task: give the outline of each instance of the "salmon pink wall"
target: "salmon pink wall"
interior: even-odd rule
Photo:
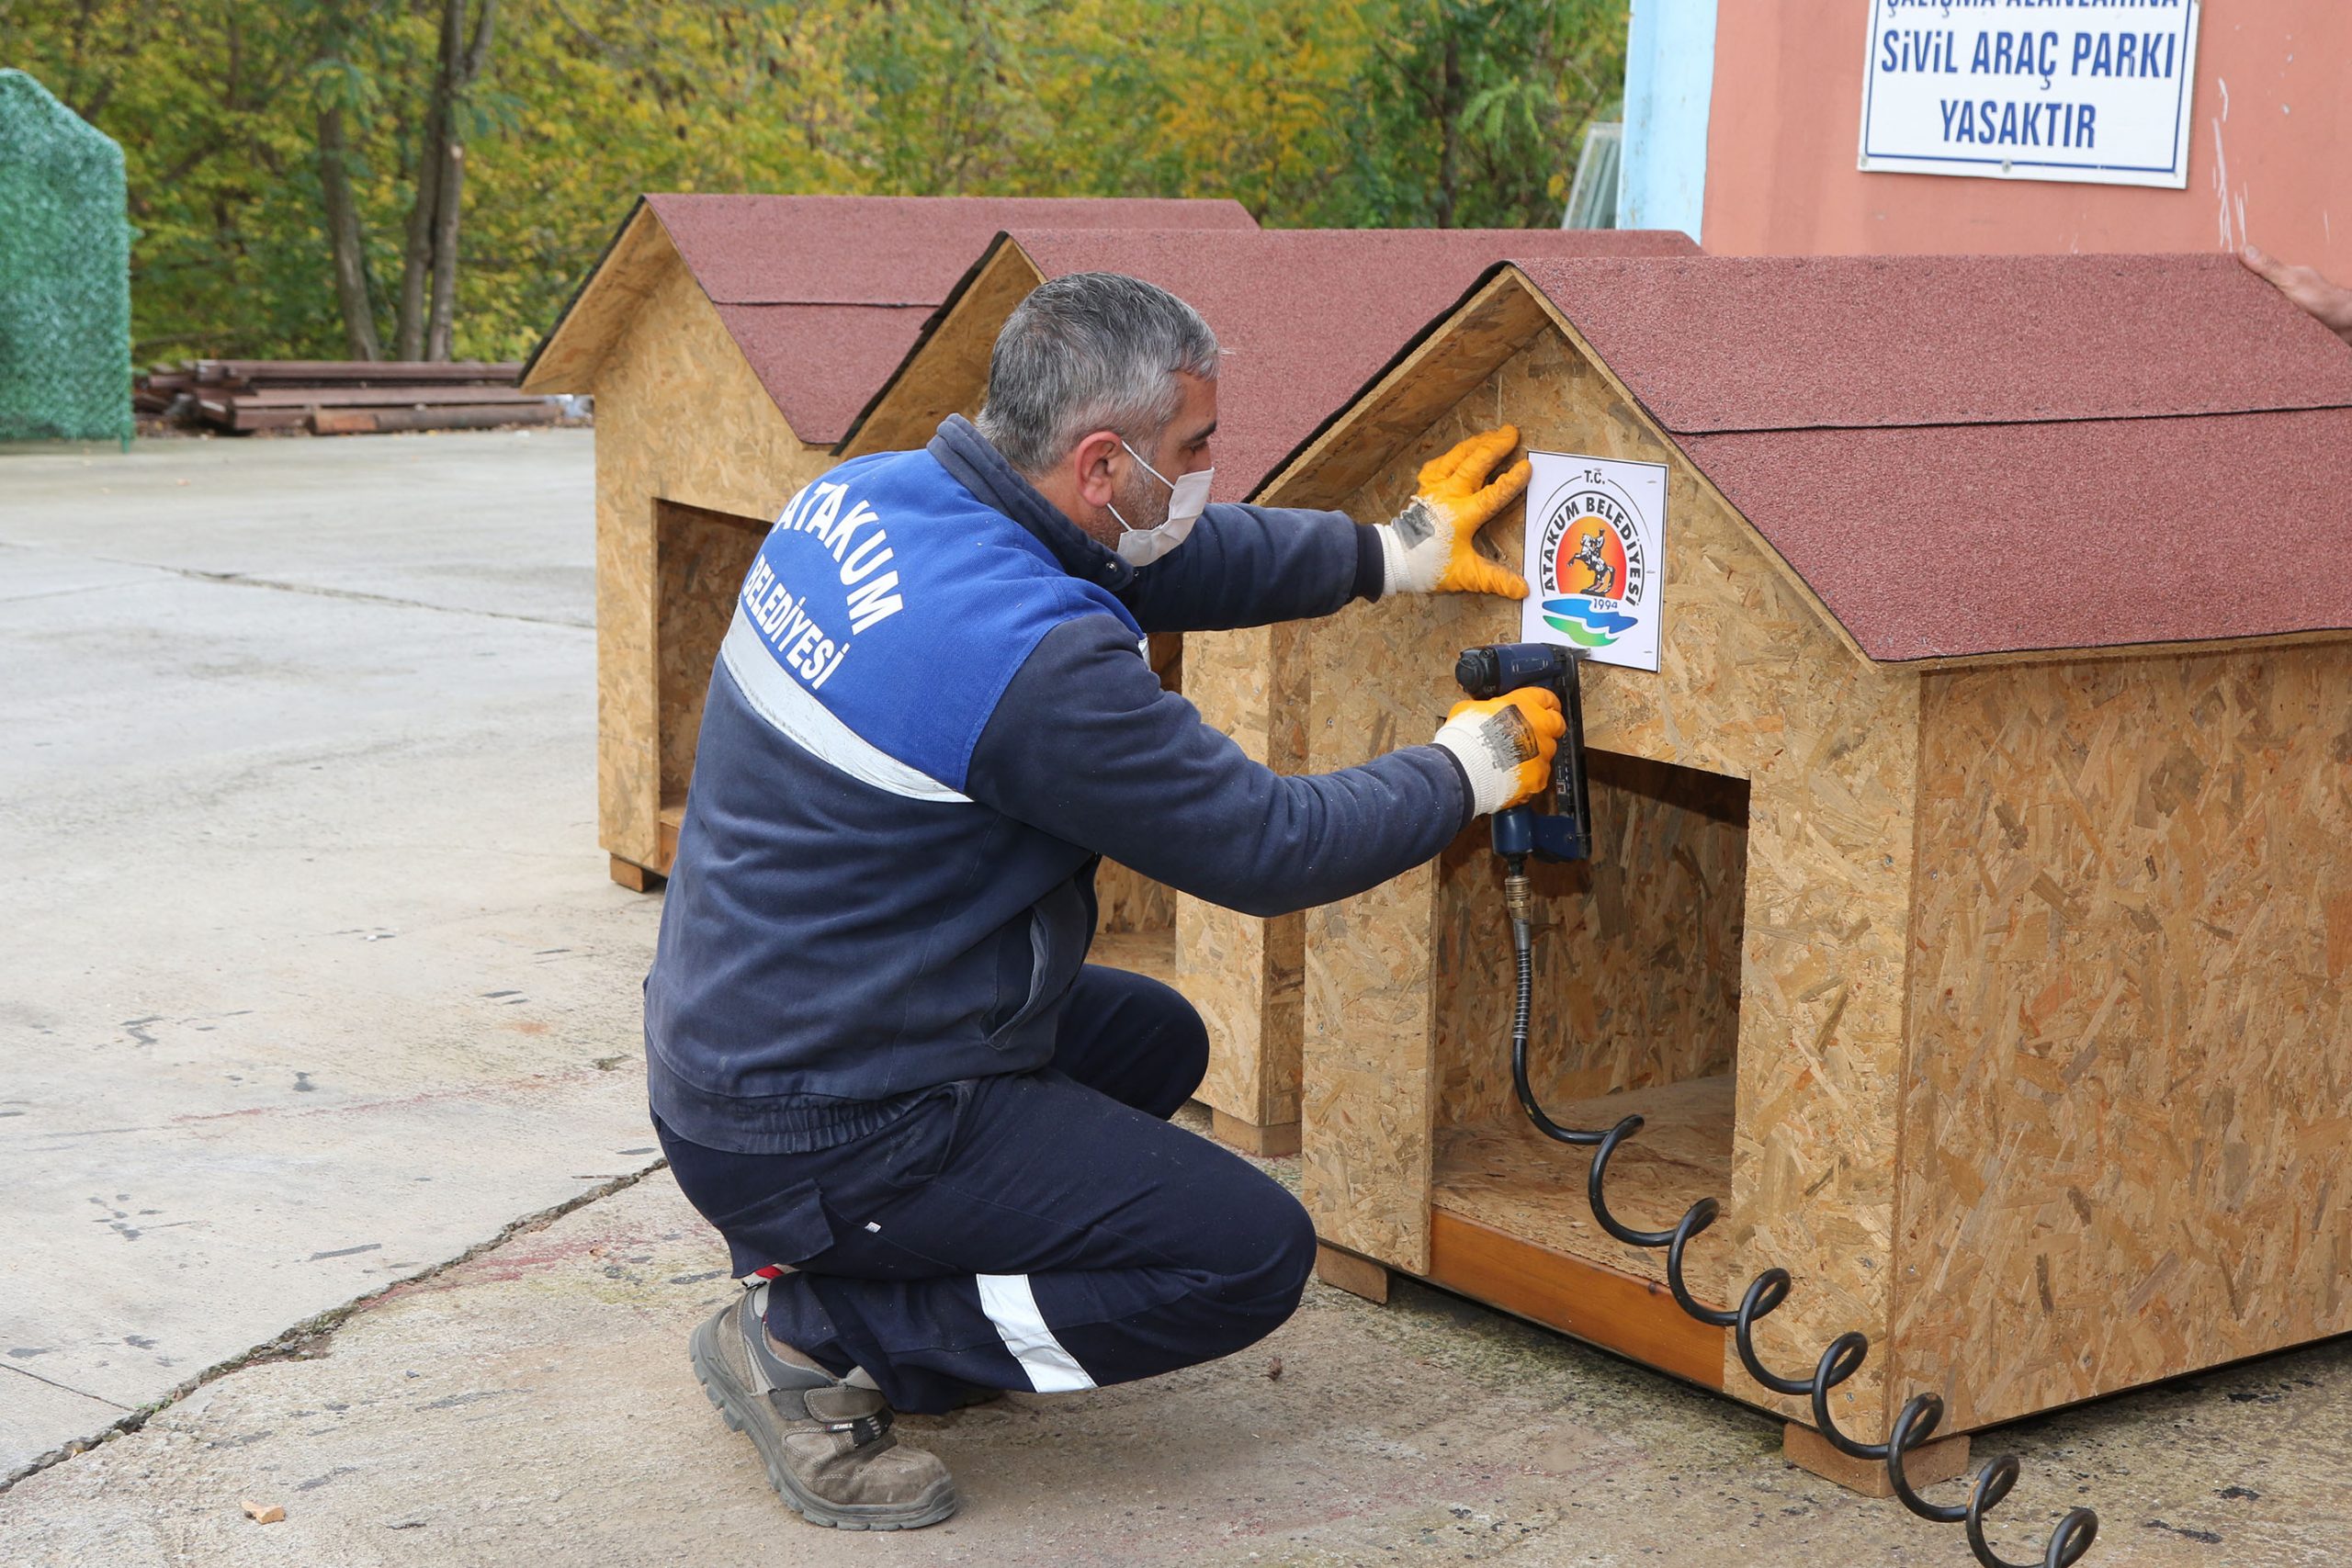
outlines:
[[[1702,243],[1715,254],[2215,250],[2251,241],[2273,253],[2352,281],[2352,0],[2204,0],[2198,43],[2188,187],[2184,190],[1859,172],[1856,165],[1871,0],[1719,0]]]

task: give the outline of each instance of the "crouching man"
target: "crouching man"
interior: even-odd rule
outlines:
[[[1046,283],[1015,310],[996,343],[979,423],[951,417],[924,449],[856,458],[801,491],[776,522],[746,581],[713,676],[645,1005],[650,1105],[675,1180],[731,1247],[737,1275],[765,1277],[693,1335],[693,1366],[729,1423],[752,1438],[783,1498],[812,1523],[873,1529],[931,1525],[957,1506],[943,1463],[892,1437],[893,1411],[943,1412],[996,1390],[1065,1392],[1148,1377],[1240,1350],[1286,1320],[1310,1275],[1315,1238],[1301,1205],[1240,1157],[1166,1122],[1202,1079],[1208,1040],[1191,1005],[1156,981],[1084,963],[1096,918],[1092,874],[1104,854],[1186,893],[1262,916],[1352,896],[1432,857],[1471,820],[1537,790],[1564,723],[1546,691],[1455,705],[1433,739],[1325,776],[1280,776],[1255,763],[1156,680],[1138,646],[1147,632],[1235,627],[1321,615],[1386,592],[1474,590],[1521,597],[1524,583],[1472,551],[1474,533],[1525,487],[1525,462],[1486,482],[1517,439],[1508,426],[1464,443],[1422,470],[1422,493],[1396,521],[1364,527],[1338,513],[1207,505],[1219,349],[1189,305],[1137,279],[1096,273]]]

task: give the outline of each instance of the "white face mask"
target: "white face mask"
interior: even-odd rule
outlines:
[[[1144,567],[1176,548],[1184,541],[1207,503],[1214,468],[1187,473],[1170,482],[1122,439],[1121,445],[1137,463],[1171,491],[1167,520],[1157,527],[1140,530],[1131,526],[1114,506],[1109,508],[1123,528],[1115,552],[1132,566]]]

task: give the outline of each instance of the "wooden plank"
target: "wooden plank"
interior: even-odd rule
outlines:
[[[429,361],[264,360],[198,360],[187,375],[203,381],[232,381],[257,387],[273,385],[386,384],[420,381],[436,383],[471,382],[512,386],[522,369],[520,362]]]
[[[546,407],[546,400],[537,395],[494,386],[445,385],[413,385],[379,387],[284,387],[265,390],[236,391],[229,396],[232,405],[240,409],[303,408],[374,408],[401,409],[448,405]]]
[[[2204,639],[2167,643],[2126,644],[2068,649],[2025,649],[1949,658],[1911,660],[1887,665],[1925,674],[1953,670],[2091,662],[2154,657],[2187,658],[2208,653],[2257,653],[2269,650],[2324,644],[2352,645],[2352,628],[2320,628],[2266,636]]]
[[[660,891],[667,879],[659,872],[616,855],[609,855],[608,860],[608,873],[612,881],[632,891],[642,893]]]
[[[541,425],[556,423],[561,412],[551,404],[534,402],[481,405],[438,405],[425,408],[315,409],[307,411],[307,425],[317,435],[338,435]]]
[[[306,408],[249,408],[232,403],[216,404],[209,400],[200,400],[199,407],[208,422],[242,433],[302,427],[308,423],[309,412]]]
[[[1838,1449],[1814,1428],[1792,1421],[1783,1426],[1783,1458],[1790,1463],[1861,1495],[1876,1498],[1892,1498],[1894,1489],[1884,1462],[1860,1461]],[[1971,1438],[1964,1433],[1936,1439],[1905,1453],[1905,1478],[1916,1491],[1961,1476],[1970,1467]],[[1865,1440],[1881,1441],[1884,1434],[1871,1434]]]
[[[1385,1304],[1390,1294],[1390,1271],[1384,1265],[1340,1248],[1318,1244],[1315,1268],[1316,1277],[1323,1282],[1378,1304]]]
[[[1702,1386],[1723,1393],[1727,1334],[1683,1314],[1665,1287],[1520,1238],[1443,1210],[1430,1215],[1431,1263],[1426,1276],[1432,1281],[1503,1310],[1623,1355]]]
[[[1280,1158],[1296,1155],[1300,1148],[1300,1128],[1297,1122],[1271,1125],[1253,1124],[1212,1107],[1211,1134],[1217,1140],[1246,1154],[1261,1158]]]
[[[684,807],[682,801],[662,807],[659,814],[658,846],[657,852],[650,863],[650,869],[665,877],[674,864],[679,834],[683,822]]]
[[[1156,952],[1164,956],[1164,968],[1154,972],[1154,977],[1176,985],[1175,940],[1175,894],[1170,888],[1120,863],[1106,859],[1098,863],[1094,880],[1098,911],[1098,930],[1102,934],[1151,933]],[[1156,634],[1150,637],[1147,656],[1165,690],[1180,691],[1182,667],[1181,634]]]
[[[1244,1123],[1278,1124],[1298,1121],[1304,999],[1304,918],[1297,913],[1261,919],[1179,895],[1176,913],[1185,987],[1211,1026],[1211,1060],[1199,1098]],[[1206,724],[1230,737],[1250,759],[1285,775],[1306,772],[1306,669],[1302,649],[1304,628],[1294,626],[1188,634],[1184,692]]]
[[[1436,1091],[1428,979],[1438,964],[1430,936],[1436,882],[1434,868],[1423,864],[1353,898],[1307,911],[1301,1099],[1303,1195],[1318,1232],[1340,1245],[1416,1275],[1428,1272]]]

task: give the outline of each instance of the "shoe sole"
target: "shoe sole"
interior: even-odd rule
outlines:
[[[951,1485],[942,1495],[928,1502],[899,1506],[832,1504],[801,1488],[792,1476],[765,1424],[752,1417],[746,1403],[755,1396],[737,1383],[719,1359],[715,1338],[724,1314],[699,1324],[689,1344],[696,1381],[729,1428],[752,1439],[775,1491],[792,1509],[811,1524],[849,1530],[887,1531],[922,1528],[944,1521],[956,1512],[960,1500]]]

